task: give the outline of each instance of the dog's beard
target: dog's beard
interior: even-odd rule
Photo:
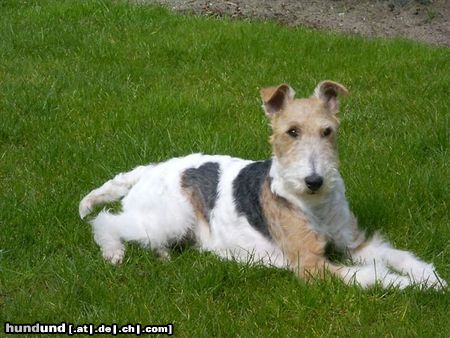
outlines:
[[[339,178],[339,174],[337,168],[329,166],[325,172],[315,172],[323,178],[323,184],[318,190],[314,191],[307,187],[305,180],[305,178],[312,173],[309,168],[297,166],[290,166],[281,170],[280,175],[283,181],[285,189],[294,195],[301,197],[306,197],[310,196],[319,198],[328,195],[334,189]]]

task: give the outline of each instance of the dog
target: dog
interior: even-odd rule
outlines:
[[[121,264],[125,252],[124,241],[134,241],[152,249],[159,255],[168,258],[170,245],[188,238],[201,250],[212,252],[223,258],[290,269],[304,280],[332,274],[347,283],[355,283],[363,287],[378,286],[403,288],[415,284],[425,288],[446,288],[447,284],[437,273],[433,265],[422,261],[409,252],[393,248],[379,233],[370,238],[360,229],[346,199],[344,183],[338,169],[338,156],[336,142],[339,123],[337,116],[339,105],[338,96],[348,96],[348,91],[342,84],[327,80],[319,83],[310,98],[296,99],[294,90],[287,84],[261,89],[263,107],[272,127],[271,142],[274,157],[264,161],[253,161],[219,155],[192,154],[185,157],[174,158],[161,163],[138,167],[129,172],[119,174],[83,198],[79,206],[80,218],[85,218],[96,205],[121,200],[122,211],[115,214],[104,209],[92,221],[95,242],[100,246],[104,258],[113,264]],[[328,243],[347,256],[353,264],[334,263],[325,255]]]

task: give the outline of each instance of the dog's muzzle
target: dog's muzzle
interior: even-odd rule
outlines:
[[[304,180],[307,187],[311,192],[316,192],[322,187],[323,183],[323,177],[315,173],[314,174],[307,176]]]

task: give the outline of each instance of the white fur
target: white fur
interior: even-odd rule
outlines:
[[[285,176],[295,177],[295,173],[289,173],[286,175],[284,171],[280,170],[280,166],[276,158],[274,158],[270,174],[273,179],[271,187],[273,193],[283,197],[295,205],[307,215],[311,225],[314,230],[324,235],[329,240],[334,242],[335,246],[342,251],[356,248],[361,242],[354,242],[352,228],[348,226],[355,222],[354,217],[349,208],[348,203],[345,197],[345,190],[343,181],[337,170],[330,170],[320,173],[324,178],[324,190],[331,190],[330,194],[319,193],[321,194],[298,194],[296,189],[292,187],[292,180]],[[298,174],[304,179],[310,172]],[[305,189],[302,182],[301,192]]]
[[[439,277],[433,265],[424,262],[420,260],[411,253],[407,251],[392,248],[390,244],[377,234],[370,241],[363,249],[357,252],[353,253],[352,258],[364,264],[371,264],[385,265],[396,271],[402,275],[406,275],[412,283],[418,284],[427,287],[434,287],[438,288],[447,286],[447,283]]]
[[[105,258],[114,264],[120,263],[125,255],[123,241],[135,241],[151,248],[161,255],[167,256],[167,246],[188,236],[192,237],[199,249],[213,252],[223,258],[283,267],[289,264],[277,242],[268,239],[250,225],[247,219],[236,211],[233,194],[233,182],[241,170],[252,161],[216,155],[193,154],[185,157],[174,158],[162,163],[139,167],[127,173],[122,173],[91,192],[80,202],[79,212],[82,219],[92,212],[94,206],[122,199],[122,213],[113,214],[105,210],[91,221],[95,240],[100,247]],[[316,106],[332,115],[321,114],[311,115],[311,100],[294,100],[294,90],[285,84],[262,91],[263,107],[270,119],[279,115],[282,120],[284,108],[294,109],[298,120],[301,114],[308,114],[309,130],[300,137],[296,135],[288,148],[283,148],[280,158],[273,157],[270,173],[271,183],[270,189],[273,193],[284,198],[305,217],[312,230],[333,243],[341,251],[348,254],[357,264],[353,266],[330,266],[347,283],[356,283],[366,288],[377,283],[384,287],[394,286],[401,288],[414,284],[426,287],[442,288],[448,285],[437,274],[433,265],[422,261],[409,252],[395,249],[378,235],[366,242],[362,232],[357,229],[356,220],[346,200],[344,183],[339,173],[337,155],[320,131],[337,122],[334,116],[338,109],[337,94],[348,94],[344,86],[331,81],[322,81],[314,92]],[[209,225],[197,219],[192,205],[181,185],[182,174],[188,169],[198,167],[207,162],[217,162],[220,167],[217,201],[209,216]],[[317,189],[310,190],[305,178],[314,174],[323,178],[323,184]]]
[[[194,154],[181,158],[175,158],[159,164],[139,167],[127,174],[120,174],[86,196],[80,203],[80,215],[83,219],[92,209],[94,205],[118,199],[124,195],[122,202],[123,210],[118,216],[103,210],[92,222],[95,240],[102,249],[103,256],[115,264],[121,262],[124,254],[123,240],[135,241],[155,249],[160,249],[180,240],[192,231],[195,235],[196,243],[200,249],[214,252],[225,258],[232,258],[242,261],[251,261],[274,265],[280,267],[285,265],[280,249],[248,224],[247,220],[236,213],[232,196],[232,180],[236,177],[240,170],[251,162],[226,156],[213,156]],[[219,162],[222,173],[218,189],[218,198],[210,220],[210,232],[201,229],[195,223],[194,210],[181,190],[181,175],[187,168],[196,168],[206,162]]]
[[[248,262],[253,262],[280,267],[286,266],[286,261],[279,247],[273,242],[267,239],[250,225],[245,217],[238,215],[235,209],[232,192],[232,183],[242,168],[252,162],[227,156],[194,154],[180,158],[174,158],[162,163],[138,167],[128,173],[120,174],[86,196],[80,203],[80,216],[83,218],[90,213],[94,205],[113,201],[122,198],[123,211],[117,215],[104,210],[92,221],[95,240],[102,249],[103,256],[113,264],[120,263],[125,255],[123,241],[136,241],[163,254],[166,247],[191,233],[195,234],[195,242],[200,249],[213,252],[224,258]],[[340,268],[340,276],[348,283],[357,283],[365,288],[378,283],[384,287],[393,286],[402,288],[414,283],[427,287],[439,287],[447,285],[437,274],[433,265],[422,262],[409,252],[394,249],[377,235],[360,251],[353,250],[361,244],[360,239],[354,239],[351,225],[355,222],[346,200],[343,181],[337,172],[333,175],[333,191],[324,198],[319,195],[299,195],[289,190],[278,170],[278,160],[274,159],[270,174],[272,181],[271,189],[275,193],[285,198],[299,208],[308,218],[314,230],[333,240],[338,248],[349,251],[351,256],[360,263],[356,266]],[[181,175],[188,168],[196,168],[210,160],[219,163],[221,172],[216,205],[211,214],[210,227],[197,225],[191,205],[181,190]],[[390,271],[390,267],[398,272]]]

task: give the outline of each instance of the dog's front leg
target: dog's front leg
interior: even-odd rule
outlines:
[[[396,287],[403,289],[411,284],[409,278],[390,272],[382,262],[352,266],[332,263],[325,257],[323,252],[317,251],[317,247],[313,249],[310,245],[313,242],[309,241],[309,245],[305,247],[299,248],[298,252],[290,252],[288,257],[291,269],[296,272],[300,279],[307,280],[311,278],[316,278],[323,279],[328,272],[341,279],[347,284],[356,284],[364,288],[371,287],[378,284],[385,288]]]
[[[378,234],[362,243],[361,245],[350,253],[353,259],[364,264],[373,264],[386,265],[400,273],[408,276],[412,283],[418,284],[427,287],[431,287],[439,289],[447,287],[447,283],[438,275],[434,266],[421,260],[410,252],[393,248],[389,242],[385,240]]]
[[[342,279],[346,284],[351,284],[355,283],[365,288],[378,284],[385,288],[392,287],[404,288],[411,284],[410,278],[393,273],[388,270],[383,262],[351,266],[347,266],[339,264],[335,264],[327,260],[324,250],[325,246],[325,241],[321,236],[311,231],[307,233],[302,234],[302,241],[295,240],[295,236],[288,236],[289,240],[285,244],[283,251],[288,260],[290,268],[296,272],[300,279],[307,280],[311,278],[324,278],[328,272]]]

